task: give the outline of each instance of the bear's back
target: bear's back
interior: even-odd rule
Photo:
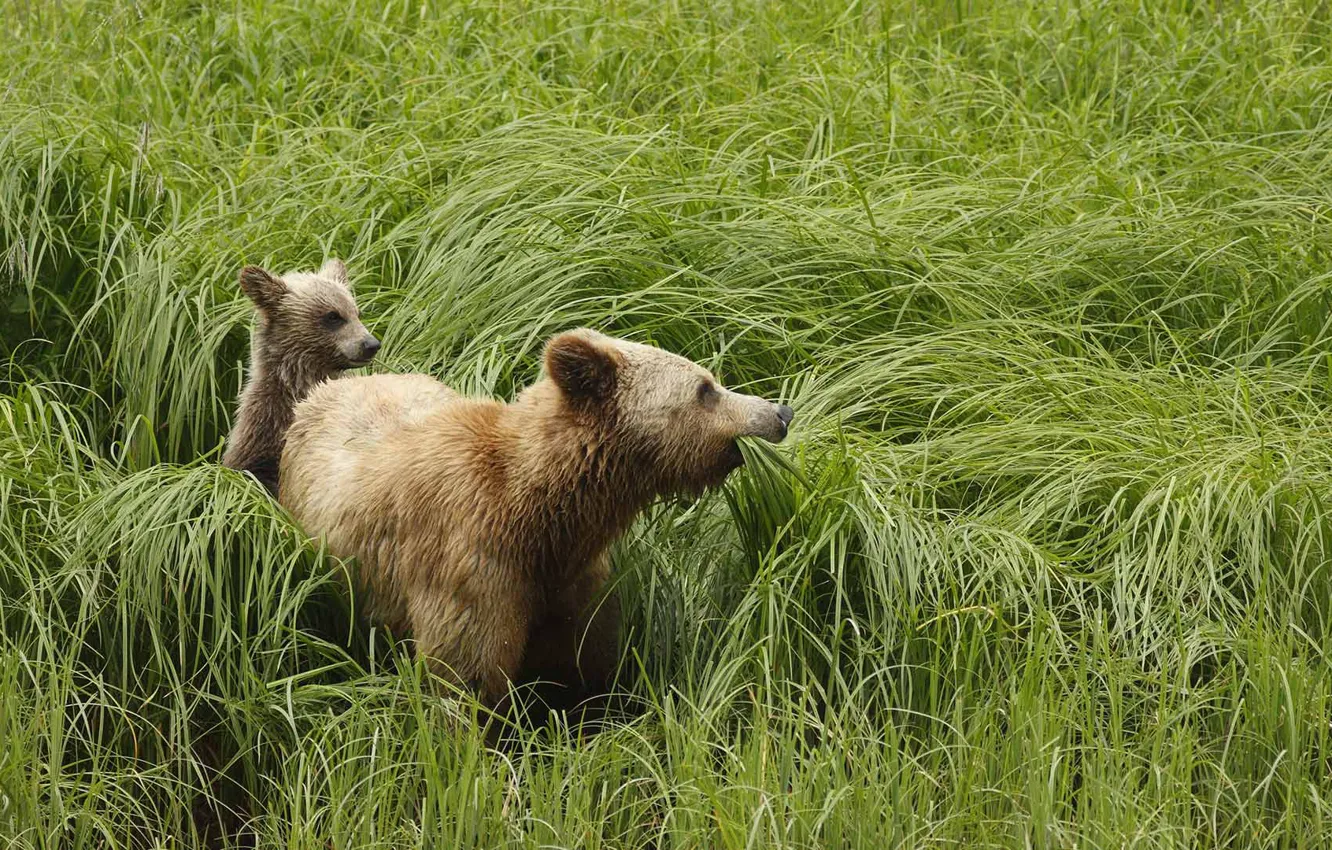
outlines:
[[[384,453],[375,451],[406,428],[418,425],[461,398],[457,393],[431,376],[411,374],[348,377],[320,384],[295,408],[282,457],[279,500],[306,526],[322,527],[336,510],[341,497],[364,492],[367,461],[382,459]]]

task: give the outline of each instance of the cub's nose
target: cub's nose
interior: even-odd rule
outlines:
[[[380,348],[381,344],[379,340],[371,336],[362,342],[361,348],[362,352],[362,359],[367,360],[373,358]]]
[[[780,426],[780,439],[784,439],[788,432],[790,423],[794,420],[794,411],[790,406],[783,404],[776,405],[776,413]]]

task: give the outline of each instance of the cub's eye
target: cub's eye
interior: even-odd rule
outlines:
[[[330,311],[321,317],[320,322],[324,327],[331,330],[339,328],[346,323],[346,319],[338,311]]]
[[[698,385],[697,392],[697,398],[699,402],[704,403],[715,397],[717,393],[716,389],[710,381],[703,381]]]

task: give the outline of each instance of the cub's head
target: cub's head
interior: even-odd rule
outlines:
[[[775,443],[784,440],[794,415],[790,407],[726,390],[709,371],[689,360],[657,348],[616,339],[584,328],[556,335],[545,347],[545,367],[569,415],[592,424],[604,424],[607,441],[636,459],[639,471],[661,492],[696,492],[719,483],[744,462],[736,440],[753,436]]]
[[[257,307],[268,350],[263,355],[292,361],[310,370],[334,371],[362,366],[372,361],[381,344],[361,323],[357,306],[349,286],[346,267],[340,260],[328,260],[316,273],[291,273],[278,277],[259,267],[246,266],[240,274],[240,287]]]

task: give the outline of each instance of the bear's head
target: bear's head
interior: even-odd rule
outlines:
[[[752,436],[776,443],[784,439],[794,415],[789,406],[726,390],[708,370],[685,358],[650,346],[612,338],[585,328],[559,334],[546,343],[545,369],[568,415],[602,431],[604,442],[633,459],[636,473],[650,479],[651,488],[659,492],[696,492],[719,483],[744,462],[737,440]]]
[[[334,258],[312,273],[288,273],[280,278],[257,266],[245,266],[240,275],[240,288],[256,304],[267,349],[262,355],[312,371],[329,372],[362,366],[371,362],[381,344],[361,323],[358,308],[349,285],[346,266]]]

